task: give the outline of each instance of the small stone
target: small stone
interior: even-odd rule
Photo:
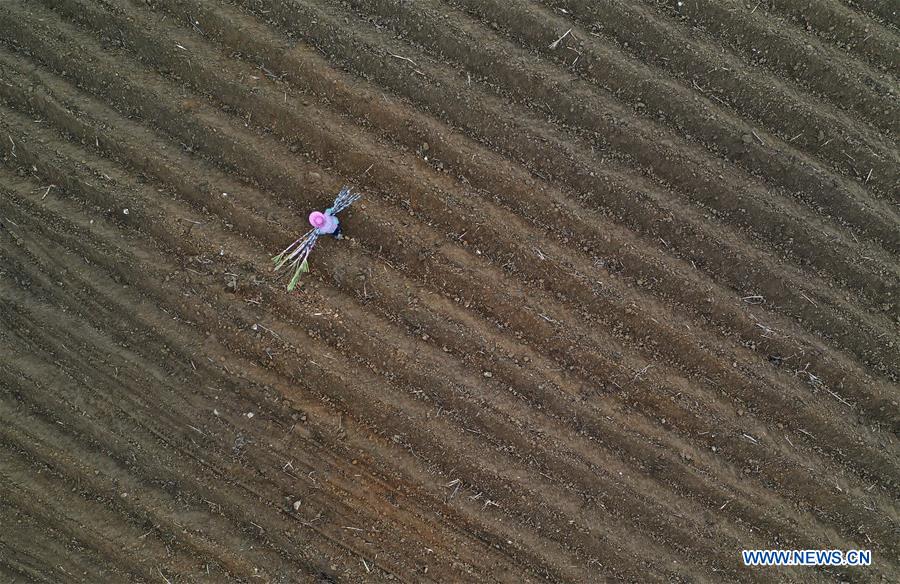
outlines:
[[[308,176],[311,181],[312,180],[317,181],[321,179],[321,175],[316,172],[312,171],[308,173]]]
[[[299,511],[300,508],[302,504],[300,500],[295,500],[292,506],[295,511]]]
[[[246,413],[246,415],[248,418],[252,418],[254,417],[254,413],[253,412],[250,412]]]
[[[483,374],[484,377],[488,378],[492,378],[493,374],[489,371],[485,371]]]

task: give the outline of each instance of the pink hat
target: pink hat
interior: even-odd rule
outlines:
[[[328,219],[324,213],[317,211],[313,211],[309,216],[309,221],[312,227],[317,229],[321,229],[327,226],[329,222]]]

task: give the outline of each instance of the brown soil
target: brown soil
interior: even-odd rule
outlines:
[[[900,310],[900,176],[897,13],[875,1],[808,1],[369,0],[296,2],[284,0],[6,0],[0,6],[0,577],[5,582],[900,582],[900,414],[898,385]],[[322,241],[298,290],[290,294],[268,259],[305,229],[307,212],[325,206],[344,183],[365,194],[341,219],[346,239]],[[867,568],[746,569],[740,563],[743,548],[872,549],[875,564]]]

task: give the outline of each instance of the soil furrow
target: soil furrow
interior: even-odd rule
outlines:
[[[438,458],[440,458],[439,456]],[[396,431],[396,430],[395,429],[395,431]]]
[[[0,7],[0,455],[0,579],[14,581],[257,582],[633,582],[896,581],[898,461],[898,207],[895,10],[870,2],[642,2],[555,0],[287,2],[283,0],[11,0]],[[345,183],[365,195],[341,216],[343,239],[322,238],[295,292],[269,261]],[[873,566],[751,569],[741,565],[741,548],[873,549]]]
[[[830,166],[832,171],[861,183],[863,188],[890,201],[897,178],[897,153],[895,147],[874,133],[862,130],[857,122],[836,108],[831,108],[806,94],[787,79],[749,68],[735,55],[722,53],[715,45],[690,36],[679,28],[665,22],[638,4],[610,3],[601,8],[592,2],[569,0],[562,2],[554,0],[551,5],[588,31],[586,36],[613,41],[616,49],[666,71],[683,86],[694,90],[693,97],[711,100],[750,123],[763,125],[768,133],[787,145]],[[752,132],[738,136],[743,143],[750,139],[752,145],[759,145]],[[853,170],[862,168],[866,176],[856,177]],[[832,186],[828,185],[825,192],[831,192]]]
[[[675,219],[676,215],[669,211],[661,212],[658,220],[653,223],[654,232],[659,230],[665,228],[669,222]],[[811,294],[813,298],[816,293],[811,291],[809,294],[799,295],[797,297],[796,305],[799,310],[815,310],[815,305],[808,300]],[[769,283],[765,286],[766,298],[771,294],[776,295],[780,293],[790,292],[794,287],[779,287],[780,291],[772,288],[771,289],[772,279],[765,279]],[[681,239],[683,233],[683,229],[679,229],[662,235],[667,238],[671,237],[677,240]],[[726,277],[730,274],[735,274],[732,270],[726,269],[723,263],[723,271]],[[696,240],[684,246],[688,248],[698,245]],[[748,270],[741,273],[749,274],[758,273],[754,270]],[[703,261],[704,265],[712,258],[706,256]],[[744,288],[745,284],[740,284],[739,287]],[[819,289],[824,291],[828,287],[824,287]],[[629,199],[634,200],[633,194]],[[816,318],[803,320],[817,320]],[[717,252],[712,252],[713,257]],[[631,217],[632,221],[637,217]],[[405,83],[408,87],[409,82]],[[701,242],[700,245],[706,245]]]
[[[682,266],[677,265],[668,267],[664,270],[658,270],[655,263],[649,263],[643,259],[643,255],[651,252],[642,248],[639,253],[630,253],[629,249],[641,245],[637,242],[629,242],[625,246],[616,243],[604,245],[603,239],[594,239],[591,244],[611,249],[618,248],[617,252],[628,265],[640,264],[640,269],[645,281],[653,281],[654,290],[662,294],[664,298],[671,301],[671,296],[685,293],[685,282],[681,281],[667,285],[677,272],[684,271]],[[701,284],[697,283],[697,293],[687,298],[691,299],[678,298],[686,304],[690,304],[698,299],[702,298],[709,302],[710,296],[700,290]],[[224,34],[241,36],[242,30],[231,19],[223,31],[215,30]],[[309,68],[305,63],[295,60],[283,61],[283,66],[280,70],[290,70],[297,66]],[[405,126],[403,120],[398,120],[390,126],[389,132],[394,136],[403,131]],[[701,314],[704,319],[712,318],[714,314],[726,310],[725,305],[717,304],[714,310],[706,310]],[[324,96],[326,91],[331,99],[335,98],[332,81],[324,80],[323,87],[328,88],[321,90]],[[757,322],[742,315],[747,321],[747,328],[754,333],[758,333],[760,329]],[[203,20],[206,34],[210,31],[211,14],[203,13]],[[423,136],[412,137],[407,145],[420,144],[423,138],[427,139],[435,134]],[[577,211],[565,217],[565,223],[570,225],[574,222],[579,222],[582,218],[574,216]],[[494,190],[501,193],[516,186],[505,180],[501,187]],[[246,43],[240,42],[233,46],[243,51],[253,50],[253,47],[248,47]],[[529,192],[516,192],[516,202],[520,202],[523,197],[529,197]],[[258,29],[251,32],[256,43],[264,33]],[[579,240],[583,240],[591,234],[581,231],[575,231]],[[528,208],[518,205],[515,210],[528,216]],[[613,228],[608,225],[598,226],[598,230],[608,232]],[[359,98],[361,102],[370,103],[371,100],[364,96]],[[494,167],[502,162],[498,160],[488,162]],[[264,54],[264,58],[272,58],[272,54],[278,51]],[[308,80],[308,76],[316,72],[310,71],[302,81]],[[848,367],[842,366],[843,370],[840,374],[841,378]],[[420,119],[406,123],[424,123]],[[352,104],[341,103],[342,106],[348,107]],[[751,334],[747,337],[758,337],[758,334]],[[809,304],[809,300],[801,300],[805,304]],[[702,284],[702,286],[709,286],[711,282]],[[392,115],[389,111],[384,115]],[[768,342],[772,342],[772,338],[768,338]],[[430,149],[435,151],[435,146]]]
[[[898,52],[898,36],[896,32],[878,22],[834,1],[829,2],[811,3],[800,0],[787,0],[783,2],[772,2],[766,9],[786,15],[796,27],[803,28],[812,34],[829,42],[840,50],[854,55],[870,62],[870,66],[896,76],[896,71]]]
[[[821,219],[803,218],[803,211],[783,198],[776,198],[756,177],[731,170],[729,176],[742,176],[744,180],[728,183],[718,169],[722,164],[702,154],[699,148],[672,134],[662,131],[657,124],[643,120],[614,101],[580,83],[572,73],[559,73],[545,61],[532,58],[508,41],[496,39],[483,24],[453,18],[458,23],[455,30],[448,27],[442,16],[448,10],[426,3],[416,3],[416,13],[409,14],[392,3],[376,1],[355,4],[392,24],[396,30],[444,55],[452,57],[461,65],[484,77],[488,69],[503,74],[493,80],[519,99],[539,106],[543,113],[598,135],[612,146],[626,153],[640,165],[648,165],[651,157],[660,176],[675,185],[684,184],[690,174],[696,194],[703,194],[702,202],[730,215],[739,225],[745,221],[739,217],[765,219],[787,232],[795,231],[806,222],[823,223]],[[896,249],[896,233],[887,229],[880,236],[889,249]],[[732,190],[731,204],[723,206],[722,188]],[[791,228],[785,221],[789,216],[795,225]],[[481,48],[476,54],[473,46]],[[762,222],[752,221],[754,227]],[[416,25],[406,27],[413,20]],[[691,163],[685,161],[690,155]]]
[[[492,481],[490,477],[486,476],[481,482],[489,485]],[[460,462],[462,461],[455,456],[452,458],[457,458],[457,464],[462,463]],[[425,438],[424,437],[419,439],[419,442],[425,442]],[[498,487],[497,490],[501,490]],[[409,432],[408,430],[407,433]]]
[[[559,69],[573,72],[575,77],[614,95],[617,100],[640,111],[647,111],[692,143],[697,143],[713,154],[729,160],[755,177],[761,178],[767,190],[782,189],[784,194],[796,198],[812,210],[828,217],[839,217],[850,222],[844,225],[863,237],[889,241],[894,237],[893,229],[900,221],[891,205],[873,198],[859,185],[860,177],[853,181],[832,173],[825,166],[771,133],[732,115],[709,98],[701,106],[694,89],[669,80],[658,69],[631,61],[615,49],[600,44],[584,29],[542,7],[515,4],[503,10],[493,1],[456,0],[451,3],[475,18],[483,20],[491,16],[512,40],[556,63]],[[546,41],[561,30],[571,29],[578,39],[566,42],[565,51],[549,49]],[[879,173],[890,185],[897,181],[896,166],[887,171],[879,164]],[[575,51],[579,60],[573,65],[568,52]]]
[[[767,68],[785,77],[791,77],[802,83],[822,98],[828,100],[836,106],[859,116],[867,123],[877,128],[887,136],[895,135],[900,127],[900,112],[896,103],[897,88],[879,72],[854,59],[849,58],[809,35],[797,34],[797,30],[782,30],[775,20],[753,12],[734,2],[720,2],[704,0],[684,4],[676,9],[657,0],[644,0],[658,12],[674,19],[683,20],[711,35],[719,43],[744,56],[755,65]]]
[[[188,427],[186,423],[182,423],[177,425],[177,427],[186,429],[182,431],[185,433],[189,436],[191,435],[190,430],[187,430]],[[286,455],[281,455],[281,459],[287,458],[288,455],[284,454]],[[205,426],[204,425],[204,430],[208,432],[210,430]],[[187,359],[183,359],[182,362],[188,361],[187,360]],[[263,415],[266,413],[262,412],[259,414]],[[211,498],[215,499],[215,496]]]

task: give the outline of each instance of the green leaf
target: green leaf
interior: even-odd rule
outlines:
[[[298,282],[302,273],[308,272],[308,266],[305,270],[303,269],[307,262],[305,262],[298,267],[288,285],[287,290],[292,291],[295,289]]]

